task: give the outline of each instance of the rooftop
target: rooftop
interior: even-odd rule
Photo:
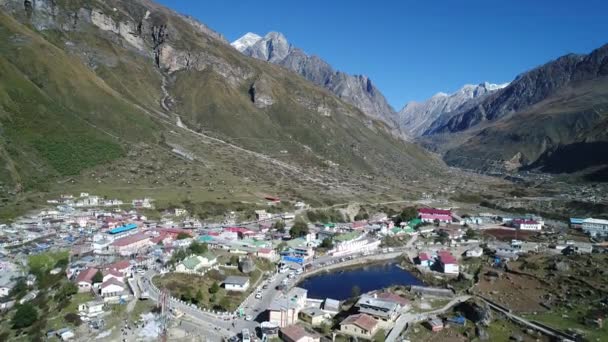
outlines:
[[[229,276],[222,282],[225,284],[233,284],[243,286],[250,281],[248,277],[240,276]]]
[[[376,319],[366,314],[355,314],[357,315],[352,315],[343,320],[339,325],[351,324],[355,325],[367,331],[373,331],[377,324]]]

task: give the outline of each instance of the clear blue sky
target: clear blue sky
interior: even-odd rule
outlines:
[[[422,100],[440,91],[452,92],[464,84],[487,81],[495,83],[509,82],[518,74],[567,53],[586,53],[608,42],[608,0],[446,0],[442,1],[422,0],[383,1],[345,0],[158,0],[163,4],[181,13],[194,16],[232,41],[250,31],[263,35],[269,31],[281,31],[292,44],[323,58],[337,69],[353,74],[365,74],[371,78],[395,108],[400,109],[408,100]]]

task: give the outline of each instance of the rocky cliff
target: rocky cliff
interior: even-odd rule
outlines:
[[[342,99],[358,108],[372,118],[382,120],[391,126],[395,127],[395,112],[381,93],[367,76],[357,75],[351,75],[335,70],[327,63],[317,56],[310,56],[300,49],[291,45],[282,33],[270,32],[263,37],[253,33],[248,33],[231,44],[238,50],[248,56],[280,65],[299,74],[310,81],[329,90]]]

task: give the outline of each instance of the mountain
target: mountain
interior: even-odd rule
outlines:
[[[520,75],[506,87],[495,92],[486,97],[474,107],[457,113],[440,125],[436,125],[421,141],[444,153],[444,160],[452,165],[491,172],[500,172],[518,170],[533,170],[558,173],[569,172],[599,172],[604,175],[608,164],[608,75],[608,44],[585,55],[566,55]]]
[[[608,51],[608,46],[604,46],[587,55],[568,54],[518,76],[505,88],[493,94],[476,106],[450,118],[445,125],[436,128],[430,133],[453,132],[463,131],[485,121],[492,121],[512,113],[522,111],[554,95],[560,90],[575,83],[602,77],[608,75],[608,65],[606,65],[606,55]]]
[[[351,75],[335,70],[327,63],[318,57],[309,55],[300,49],[290,44],[282,33],[270,32],[263,37],[253,33],[248,33],[232,43],[232,46],[245,55],[280,65],[299,74],[315,84],[329,90],[340,98],[360,109],[371,118],[382,120],[391,126],[396,126],[394,121],[395,113],[382,94],[367,76],[359,75]]]
[[[487,96],[492,93],[507,86],[509,84],[493,84],[485,82],[478,85],[473,85],[467,84],[452,94],[448,94],[440,92],[427,100],[423,102],[409,102],[404,107],[397,115],[397,121],[400,127],[409,135],[414,137],[423,135],[431,126],[438,119],[443,116],[448,117],[453,113],[469,109],[474,106]]]
[[[395,138],[385,123],[370,118],[328,91],[281,67],[244,56],[228,44],[222,36],[201,23],[147,0],[39,1],[4,0],[0,2],[0,148],[0,205],[28,199],[30,194],[87,190],[102,195],[129,198],[145,195],[161,199],[165,202],[254,200],[264,193],[294,196],[313,202],[321,191],[328,200],[403,191],[405,180],[444,173],[443,163],[417,146]]]

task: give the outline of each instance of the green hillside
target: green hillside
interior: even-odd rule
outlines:
[[[90,190],[123,197],[152,195],[174,201],[192,196],[198,200],[257,197],[262,192],[280,193],[311,198],[320,191],[333,199],[367,196],[402,196],[404,189],[414,191],[406,182],[441,175],[444,171],[443,164],[434,156],[414,145],[395,138],[382,123],[370,120],[360,111],[285,69],[243,56],[205,29],[166,9],[145,1],[111,1],[116,10],[108,11],[107,4],[95,1],[81,5],[76,2],[58,2],[54,16],[44,12],[24,13],[19,1],[6,1],[0,17],[0,55],[0,146],[2,199],[5,206],[65,191]],[[141,32],[115,32],[119,22]],[[92,16],[103,16],[103,23],[116,19],[116,25],[107,27]],[[263,106],[258,103],[263,96],[271,98],[272,105]],[[73,17],[75,7],[92,17]]]

